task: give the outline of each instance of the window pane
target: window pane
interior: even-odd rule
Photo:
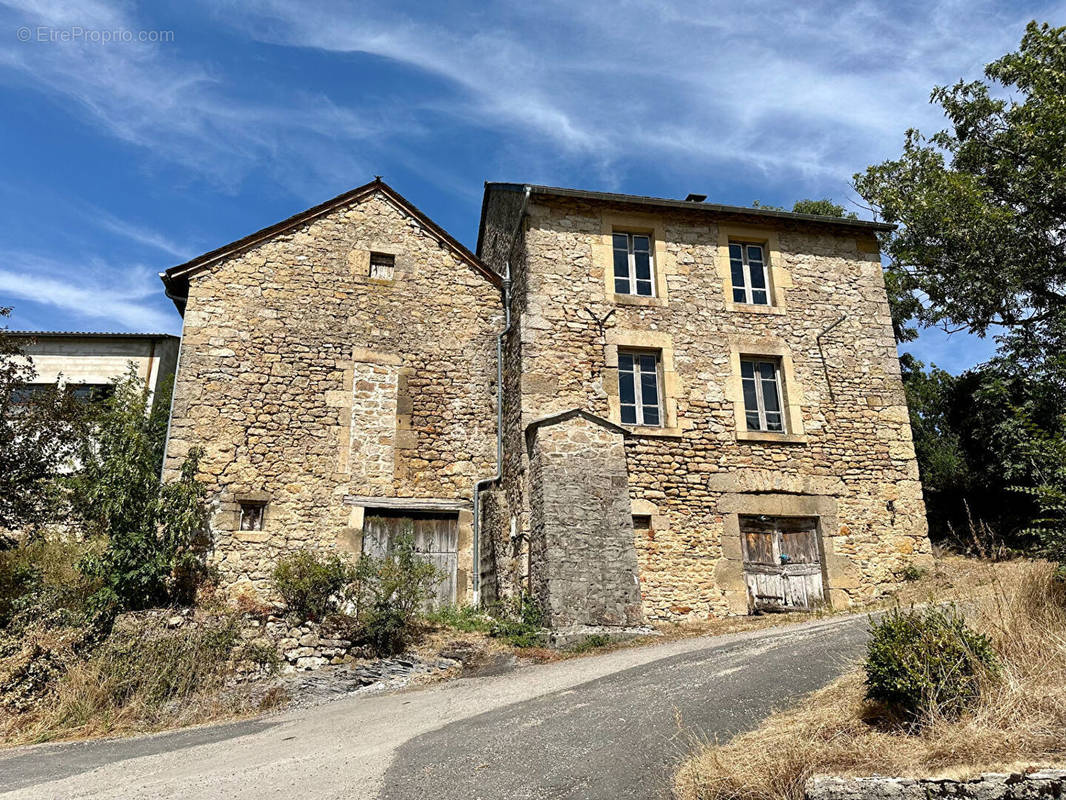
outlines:
[[[649,406],[645,405],[643,408],[643,424],[651,426],[656,426],[660,424],[659,413],[657,406]]]
[[[762,386],[764,407],[767,413],[774,412],[780,412],[780,407],[776,381],[770,381],[764,380]]]
[[[642,371],[655,373],[658,359],[655,355],[649,354],[641,354],[639,357],[640,368]]]
[[[650,280],[651,276],[651,266],[649,254],[646,252],[634,252],[635,275],[638,280]],[[616,264],[616,275],[617,273],[617,262]]]
[[[653,371],[652,373],[642,373],[641,378],[641,396],[643,405],[648,406],[658,406],[658,400],[657,377]]]
[[[637,295],[646,296],[652,296],[652,285],[650,281],[645,281],[639,280],[636,282],[637,290]]]
[[[636,424],[636,407],[632,405],[621,405],[621,422],[628,424]]]
[[[742,249],[741,245],[737,244],[729,244],[729,250],[730,258],[733,260],[742,261]]]
[[[761,264],[752,263],[749,265],[751,278],[751,286],[755,289],[766,289],[765,271]]]
[[[758,417],[758,403],[756,387],[754,380],[745,378],[742,382],[743,386],[743,390],[745,410],[750,413],[754,412]]]
[[[773,413],[768,411],[766,414],[767,430],[773,432],[783,432],[782,414],[778,413]]]
[[[743,287],[745,282],[744,279],[744,272],[743,263],[738,259],[730,259],[730,265],[732,284],[735,287]]]
[[[741,369],[742,377],[746,379],[754,378],[754,362],[747,360],[743,360],[741,363]]]
[[[630,287],[628,279],[616,278],[615,281],[615,290],[616,294],[630,294]]]
[[[634,359],[631,353],[619,353],[618,357],[619,369],[623,370],[633,371]]]
[[[736,303],[746,303],[746,298],[744,289],[740,288],[734,288],[733,291],[733,301]]]
[[[763,259],[762,246],[754,245],[747,245],[747,255],[749,262],[753,263],[758,262],[761,266]]]
[[[775,379],[776,375],[775,365],[771,362],[762,361],[760,362],[755,362],[760,376],[765,380],[771,380]]]
[[[620,402],[623,404],[635,404],[635,393],[633,373],[628,371],[619,371],[619,386]]]
[[[628,236],[623,233],[615,233],[613,236],[613,245],[616,250],[620,249],[625,252],[628,252]]]
[[[746,422],[748,430],[760,430],[760,424],[758,412],[750,412],[750,411],[746,413]]]
[[[760,305],[764,305],[768,304],[768,300],[767,293],[762,290],[753,290],[752,295],[752,304]]]
[[[633,236],[633,249],[635,253],[639,252],[648,253],[650,250],[650,238],[646,236]]]
[[[614,275],[617,277],[628,278],[629,271],[628,258],[628,253],[624,250],[614,249]]]

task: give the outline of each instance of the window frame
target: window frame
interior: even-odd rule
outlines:
[[[614,294],[628,297],[653,298],[658,297],[657,286],[655,247],[655,235],[651,232],[643,232],[639,230],[625,228],[621,229],[613,229],[611,235],[611,278]],[[635,239],[639,237],[646,240],[649,270],[648,279],[637,278]],[[615,254],[619,251],[614,238],[619,236],[625,236],[627,241],[627,274],[624,279],[617,274],[615,262]],[[650,294],[643,294],[639,293],[638,283],[647,283],[650,288]],[[625,280],[627,284],[627,291],[619,291],[617,282],[621,280]]]
[[[774,295],[771,280],[771,269],[768,257],[769,249],[766,242],[730,237],[728,241],[727,251],[729,262],[730,283],[733,294],[732,301],[737,304],[765,307],[774,307]],[[748,247],[758,247],[762,253],[761,262],[763,289],[755,288],[753,278]],[[737,286],[732,273],[733,260],[732,250],[733,246],[739,246],[741,250],[741,268],[743,280],[743,286]],[[766,296],[766,302],[758,302],[753,298],[756,291],[763,291]],[[736,295],[737,290],[743,292],[744,300],[737,300]]]
[[[265,514],[267,503],[263,501],[249,500],[238,500],[238,509],[237,530],[241,533],[253,533],[265,531]],[[245,528],[246,511],[254,509],[256,513],[252,527]]]
[[[396,254],[379,251],[370,251],[368,265],[368,276],[373,280],[378,280],[389,281],[394,280],[395,274],[396,258]],[[385,269],[388,274],[376,273],[375,269]],[[387,263],[377,263],[376,265],[375,261],[383,261]]]
[[[740,355],[741,401],[744,407],[745,430],[749,432],[788,436],[790,432],[787,407],[785,403],[784,374],[781,357]],[[768,427],[766,413],[764,380],[758,368],[761,363],[773,366],[776,391],[781,430],[773,430]],[[753,380],[756,396],[756,410],[748,409],[747,398],[744,388],[744,383],[747,379],[744,375],[744,366],[747,362],[753,364]],[[749,416],[752,412],[757,414],[760,427],[756,428],[751,427]]]
[[[657,349],[618,347],[619,420],[622,425],[633,427],[666,428],[664,401],[664,381],[662,352]],[[657,422],[652,423],[645,420],[645,407],[652,404],[644,403],[644,391],[643,382],[640,378],[646,373],[639,366],[639,356],[652,356],[655,360],[655,382],[656,394],[655,403]],[[623,403],[621,398],[623,371],[632,375],[634,403]],[[635,411],[635,421],[631,422],[624,421],[624,409],[632,405]],[[622,369],[622,359],[627,356],[632,358],[634,367],[632,371]]]

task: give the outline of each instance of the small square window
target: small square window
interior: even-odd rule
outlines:
[[[651,515],[641,514],[634,514],[632,517],[634,530],[639,531],[644,531],[652,529]]]
[[[742,358],[740,364],[747,430],[779,433],[786,433],[780,362],[776,360],[749,358]]]
[[[618,355],[618,374],[621,423],[630,425],[662,426],[660,386],[660,356],[659,352],[635,351],[620,351]]]
[[[647,234],[616,232],[612,235],[614,279],[615,293],[650,297],[654,296],[654,261],[652,237]]]
[[[265,513],[265,503],[259,502],[247,502],[240,502],[240,531],[263,531],[263,526]]]
[[[394,279],[395,261],[395,255],[391,254],[372,252],[370,256],[370,264],[369,277],[377,279],[388,280]]]
[[[738,242],[730,241],[729,246],[730,271],[734,303],[755,305],[771,305],[771,297],[764,245],[756,243]]]

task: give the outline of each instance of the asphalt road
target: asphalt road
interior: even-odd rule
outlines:
[[[753,726],[767,714],[830,682],[862,653],[868,625],[865,616],[835,618],[745,634],[684,640],[514,670],[507,674],[456,681],[390,695],[346,698],[321,706],[257,720],[130,739],[27,747],[0,752],[0,796],[7,798],[285,798],[302,797],[380,800],[478,800],[666,798],[675,765],[701,741],[722,740]]]

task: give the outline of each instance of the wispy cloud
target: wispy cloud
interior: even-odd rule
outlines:
[[[19,299],[50,307],[62,312],[67,323],[55,327],[73,329],[92,323],[110,328],[116,325],[134,331],[168,331],[174,328],[175,316],[162,307],[159,298],[158,277],[145,267],[116,268],[97,260],[82,264],[72,264],[27,253],[11,252],[0,255],[0,297]]]
[[[170,238],[158,232],[119,218],[99,208],[88,208],[88,217],[97,227],[115,234],[135,243],[145,245],[184,261],[194,257],[196,251],[175,242]]]

